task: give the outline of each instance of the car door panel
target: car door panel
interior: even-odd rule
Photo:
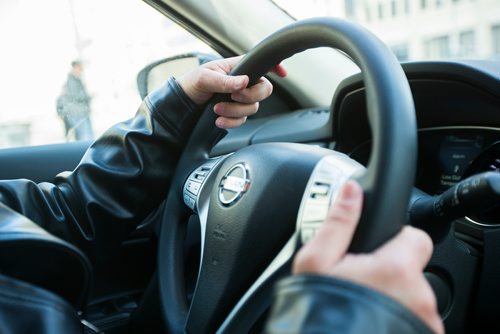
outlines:
[[[54,176],[61,172],[74,169],[90,144],[90,142],[84,141],[80,141],[71,143],[34,146],[29,146],[4,149],[0,150],[0,179],[13,179],[24,178],[32,180],[36,182],[49,182],[53,180]]]

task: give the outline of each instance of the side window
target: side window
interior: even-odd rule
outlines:
[[[191,52],[215,54],[209,47],[163,16],[144,2],[135,0],[56,0],[52,1],[19,0],[0,2],[0,41],[1,45],[0,72],[0,148],[54,143],[95,138],[113,124],[133,116],[141,101],[136,82],[137,74],[147,65],[161,59]]]

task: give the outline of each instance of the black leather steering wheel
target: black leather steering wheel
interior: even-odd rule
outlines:
[[[353,252],[371,251],[395,234],[405,221],[408,203],[416,169],[416,127],[414,105],[409,85],[398,61],[382,42],[363,28],[348,22],[331,18],[316,18],[297,22],[274,33],[250,51],[233,71],[232,75],[247,74],[252,84],[284,59],[306,49],[325,46],[339,49],[348,54],[361,69],[364,76],[369,119],[373,136],[371,161],[366,169],[341,153],[302,144],[274,143],[249,146],[219,160],[209,159],[210,150],[225,133],[214,126],[215,116],[212,111],[213,105],[224,97],[216,96],[200,118],[179,161],[165,206],[160,234],[158,263],[160,298],[166,327],[169,332],[188,332],[195,333],[247,331],[270,304],[269,291],[276,279],[286,274],[293,254],[301,242],[308,239],[322,219],[331,200],[343,179],[356,178],[364,188],[365,198],[361,222],[350,248]],[[186,297],[183,248],[187,222],[192,211],[186,204],[196,209],[200,218],[203,244],[197,285],[190,306]]]

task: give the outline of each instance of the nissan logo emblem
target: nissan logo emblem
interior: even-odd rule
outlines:
[[[248,170],[243,163],[238,163],[229,169],[221,180],[219,186],[219,200],[225,205],[231,205],[237,202],[242,195],[247,191],[250,185],[249,175]]]

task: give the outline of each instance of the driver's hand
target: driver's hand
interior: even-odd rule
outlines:
[[[244,123],[247,117],[256,113],[259,106],[259,102],[270,96],[274,87],[267,79],[263,77],[252,87],[246,88],[249,82],[249,78],[245,75],[237,76],[229,76],[228,74],[241,59],[242,57],[236,57],[223,59],[209,62],[186,74],[176,79],[185,92],[196,104],[200,105],[205,103],[212,97],[214,93],[230,93],[231,97],[234,102],[220,102],[214,106],[214,112],[219,116],[216,120],[216,126],[223,128],[230,128],[237,127]],[[273,72],[282,77],[286,76],[286,71],[281,65],[277,65]]]
[[[423,274],[423,270],[430,258],[433,246],[430,237],[422,231],[409,226],[404,227],[400,233],[372,253],[360,254],[346,253],[359,219],[362,205],[362,188],[353,181],[348,181],[341,190],[324,223],[314,238],[299,251],[294,261],[293,273],[309,273],[335,276],[367,286],[392,297],[412,311],[426,323],[435,333],[444,333],[444,329],[437,310],[437,302],[434,294]]]

